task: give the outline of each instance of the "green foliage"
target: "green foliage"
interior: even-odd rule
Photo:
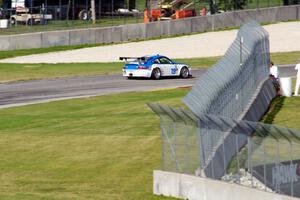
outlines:
[[[121,73],[122,69],[123,63],[71,63],[69,64],[0,64],[0,82],[14,81],[19,80],[28,80],[37,79],[54,78],[65,77],[78,76],[97,75],[114,74]]]
[[[218,5],[219,10],[227,11],[232,10],[240,10],[244,9],[247,5],[248,4],[248,0],[219,0],[217,5]]]

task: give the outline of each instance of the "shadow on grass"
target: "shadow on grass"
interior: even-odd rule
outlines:
[[[248,152],[247,145],[241,149],[239,153],[232,158],[226,170],[227,174],[232,174],[230,173],[236,174],[241,166],[245,168],[246,168],[246,164],[248,157]],[[276,116],[280,111],[281,110],[284,103],[286,97],[280,96],[276,97],[272,101],[268,110],[265,114],[260,121],[261,122],[267,124],[272,124]],[[255,146],[258,147],[262,144],[264,138],[269,136],[267,135],[266,135],[262,137],[261,136],[253,138],[253,142],[257,145]],[[254,131],[253,136],[256,136],[257,132],[256,134]]]
[[[262,118],[261,122],[268,124],[272,124],[276,116],[279,112],[284,104],[285,98],[287,97],[279,96],[275,98],[274,98],[271,103],[269,109],[263,118]]]

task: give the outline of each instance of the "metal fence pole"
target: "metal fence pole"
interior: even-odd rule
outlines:
[[[76,0],[72,0],[72,20],[75,20],[75,2],[74,1]]]
[[[167,133],[164,133],[165,129],[163,127],[163,121],[161,117],[160,120],[160,126],[161,130],[162,146],[162,170],[164,171],[166,170],[165,165],[165,149],[166,151],[165,144],[165,139],[164,135]]]
[[[264,158],[264,178],[265,192],[267,189],[267,185],[266,170],[266,151],[264,141],[262,145],[263,147],[263,152],[264,156],[263,154]]]
[[[248,170],[250,170],[251,178],[251,184],[252,188],[254,186],[253,181],[253,177],[252,162],[252,155],[251,157],[252,153],[252,142],[250,138],[251,137],[247,137],[248,149]]]
[[[176,141],[177,143],[176,138],[176,130],[177,132],[176,126],[176,122],[174,121],[172,121],[173,128],[174,138],[173,146],[174,148],[174,165],[176,170],[177,166],[177,162],[176,164],[177,156],[177,148]]]
[[[30,0],[30,6],[29,10],[31,10],[29,12],[31,17],[30,18],[29,20],[31,21],[26,21],[26,22],[27,27],[29,22],[30,28],[33,24],[33,18],[32,13],[33,15],[32,11],[33,5],[33,0]]]
[[[114,0],[111,0],[111,13],[112,25],[114,25],[113,18],[115,17],[113,16],[114,10]]]
[[[277,141],[276,144],[277,144],[276,149],[276,162],[277,162],[276,166],[279,167],[280,163],[280,162],[279,158],[280,160],[279,155],[279,141]],[[280,193],[280,184],[278,180],[276,184],[277,186],[277,192]]]
[[[236,151],[237,165],[237,172],[239,172],[240,166],[238,156],[239,151],[238,142],[238,134],[235,134],[236,147]]]
[[[290,164],[292,167],[293,163],[293,146],[291,142],[290,143]],[[294,194],[294,187],[293,189],[294,185],[294,181],[292,177],[291,180],[291,195],[293,198]]]
[[[59,0],[59,20],[62,20],[62,4],[61,0]]]
[[[223,135],[223,143],[222,141],[223,145],[222,143],[223,153],[223,160],[224,168],[225,176],[227,174],[226,171],[226,160],[225,147],[225,143],[224,145],[225,141],[225,134],[221,134]]]
[[[205,149],[203,143],[203,139],[200,127],[201,127],[201,123],[199,118],[197,122],[198,126],[197,130],[198,134],[197,133],[198,137],[198,146],[199,144],[198,151],[199,165],[201,169],[200,170],[201,172],[204,168],[205,164],[205,152],[204,154]]]
[[[185,154],[184,152],[185,160],[185,164],[183,168],[183,172],[188,172],[187,167],[188,169],[188,165],[189,159],[193,159],[189,157],[191,156],[187,156],[189,155],[188,140],[188,136],[189,132],[187,126],[187,124],[185,124],[184,132],[185,138]]]
[[[10,9],[9,14],[10,12],[9,17],[10,21],[11,19],[12,13],[12,9]],[[11,20],[9,23],[9,27],[11,28],[12,27]]]
[[[101,0],[99,0],[98,3],[98,18],[100,21],[101,17]]]

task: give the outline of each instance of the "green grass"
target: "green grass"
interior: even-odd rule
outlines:
[[[32,200],[43,199],[84,199],[127,200],[168,199],[152,195],[152,173],[154,169],[161,169],[161,142],[159,120],[146,106],[145,102],[159,102],[174,105],[181,105],[180,100],[189,90],[180,89],[149,92],[131,93],[55,102],[0,110],[0,199],[28,199]]]
[[[122,68],[124,63],[76,63],[74,64],[0,64],[0,82],[16,81],[21,80],[41,79],[62,77],[75,76],[100,75],[121,73]]]
[[[152,195],[152,170],[161,168],[161,138],[158,118],[146,107],[145,102],[158,102],[175,106],[182,106],[181,99],[188,91],[183,89],[150,92],[130,93],[54,102],[0,110],[0,199],[26,199],[30,200],[45,199],[117,199],[121,200],[154,199],[166,199],[162,197]],[[272,120],[267,119],[274,124],[300,129],[299,118],[300,98],[293,97],[289,98],[280,98],[275,101],[270,111]],[[265,146],[271,150],[267,153],[272,154],[273,145]],[[298,147],[294,152],[299,153]],[[282,150],[286,149],[281,145]]]
[[[277,53],[271,53],[271,60],[276,64],[293,64],[298,63],[298,62],[300,58],[300,51],[297,51],[293,52]]]
[[[281,97],[276,97],[272,102],[270,106],[270,108],[267,114],[263,117],[262,121],[263,123],[274,124],[282,126],[296,129],[300,130],[300,101],[300,97],[287,97],[279,96]],[[292,82],[292,92],[294,92],[295,86],[295,79],[293,79]]]
[[[249,9],[264,8],[271,7],[282,6],[283,1],[281,0],[250,0],[246,6],[245,5],[245,9]]]
[[[0,64],[0,82],[37,79],[54,78],[74,76],[100,75],[121,73],[123,63],[117,62],[115,63],[81,63],[59,64]],[[185,63],[195,69],[200,68],[206,68],[210,67],[216,63],[222,57],[210,57],[206,58],[179,59],[174,60],[176,61]],[[272,60],[277,64],[283,64],[296,63],[300,55],[300,51],[296,52],[278,53],[271,54]],[[19,52],[19,54],[23,54],[25,52]]]
[[[51,47],[47,48],[40,48],[26,49],[16,50],[0,51],[0,59],[10,58],[14,57],[23,56],[29,55],[46,53],[63,51],[80,49],[83,48],[108,45],[110,44],[85,44],[83,45],[64,46]]]
[[[274,118],[273,123],[279,125],[300,130],[300,98],[298,97],[290,97],[288,98],[284,98],[282,109],[278,112]]]

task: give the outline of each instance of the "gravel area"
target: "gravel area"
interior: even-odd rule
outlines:
[[[222,177],[222,180],[227,182],[234,183],[249,187],[255,188],[263,191],[274,192],[273,190],[264,185],[264,183],[263,183],[257,179],[244,169],[240,169],[238,173],[236,174],[228,174]]]
[[[40,54],[19,57],[0,60],[3,63],[68,63],[91,62],[117,62],[119,56],[138,56],[160,54],[168,56],[172,58],[194,58],[215,56],[219,56],[223,55],[236,36],[237,30],[232,30],[226,31],[211,32],[187,36],[176,37],[157,40],[151,40],[139,42],[135,42],[104,46],[95,47],[59,52]],[[300,51],[300,22],[286,22],[263,26],[270,34],[270,52],[281,52]]]

